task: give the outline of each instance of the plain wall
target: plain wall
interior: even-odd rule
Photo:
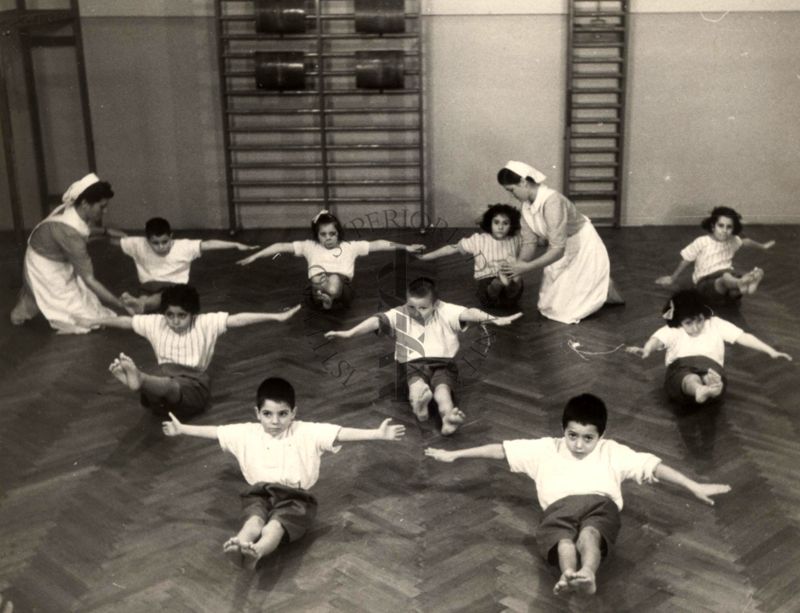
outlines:
[[[634,3],[632,15],[626,143],[626,176],[623,224],[695,224],[712,205],[733,205],[751,222],[800,222],[800,212],[795,195],[800,189],[797,166],[800,138],[797,104],[800,81],[800,11],[787,11],[795,0],[772,0],[760,5],[780,12],[637,12],[644,2]],[[146,218],[158,214],[169,218],[177,228],[227,228],[227,216],[214,21],[209,15],[210,2],[84,2],[82,24],[99,174],[112,181],[117,194],[107,222],[124,228],[139,229]],[[497,169],[508,159],[524,159],[549,175],[549,185],[560,189],[563,142],[566,17],[549,3],[549,14],[519,14],[528,4],[508,0],[491,4],[465,0],[461,3],[427,3],[424,19],[426,157],[431,214],[452,226],[469,226],[487,203],[509,199],[494,181]],[[39,215],[39,197],[28,168],[21,180],[27,220]],[[306,226],[307,216],[278,211],[262,225]],[[702,4],[711,11],[737,5],[737,0],[708,0]],[[653,2],[649,8],[692,10],[684,3]],[[0,227],[10,228],[10,215],[2,212]],[[24,95],[14,93],[15,104],[24,104]],[[21,146],[20,157],[31,155]]]

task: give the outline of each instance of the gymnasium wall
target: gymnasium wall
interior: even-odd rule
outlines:
[[[747,0],[634,0],[631,22],[630,79],[626,149],[627,176],[623,224],[694,224],[711,205],[732,204],[752,223],[800,222],[799,192],[800,124],[796,107],[800,88],[800,0],[760,0],[758,13]],[[99,172],[112,181],[118,195],[109,215],[110,223],[137,230],[147,217],[160,213],[180,228],[226,228],[227,222],[214,27],[210,1],[82,0],[82,22]],[[426,125],[428,180],[433,216],[452,226],[470,225],[486,203],[508,200],[493,178],[507,158],[524,159],[549,174],[552,187],[560,188],[564,96],[566,4],[565,0],[426,0],[425,7],[426,83]],[[35,184],[26,179],[23,186],[26,210],[39,211]],[[7,205],[0,208],[0,227],[11,227]],[[266,225],[287,225],[285,214],[265,218]],[[288,224],[305,226],[305,217],[294,217]]]

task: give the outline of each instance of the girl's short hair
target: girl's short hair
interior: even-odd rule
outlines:
[[[194,316],[200,312],[200,304],[199,295],[196,289],[190,285],[180,284],[165,288],[161,295],[160,312],[164,314],[170,306],[176,306],[181,308]]]
[[[583,394],[570,398],[565,407],[562,416],[562,428],[565,430],[569,422],[571,421],[584,425],[595,425],[599,435],[603,435],[607,424],[607,410],[603,401],[598,397],[588,393]]]
[[[75,200],[76,206],[83,202],[92,205],[97,203],[105,199],[113,199],[114,193],[109,182],[105,181],[98,181],[85,189]]]
[[[326,211],[324,211],[313,218],[311,224],[311,228],[314,241],[319,242],[318,233],[319,233],[319,229],[322,225],[333,224],[337,230],[339,242],[345,241],[344,234],[344,230],[342,225],[336,216]]]
[[[521,230],[521,214],[519,210],[514,207],[507,204],[497,203],[488,206],[487,210],[484,212],[479,225],[482,230],[487,233],[491,233],[492,229],[492,221],[496,215],[505,215],[510,220],[510,227],[508,236],[514,236]]]
[[[701,315],[706,318],[712,317],[713,311],[705,302],[700,293],[693,289],[688,289],[676,292],[665,305],[662,310],[662,317],[665,319],[668,326],[676,328],[681,326],[681,322],[687,319],[693,319]]]
[[[710,233],[713,231],[713,226],[716,224],[720,217],[727,217],[731,219],[733,223],[733,235],[739,235],[743,228],[741,221],[741,215],[731,208],[729,207],[721,206],[719,207],[715,207],[711,212],[710,216],[703,220],[700,225],[705,230]]]

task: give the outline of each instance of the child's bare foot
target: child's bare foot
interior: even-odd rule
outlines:
[[[574,576],[574,572],[568,571],[564,573],[563,572],[556,584],[554,585],[553,592],[554,595],[561,595],[572,591],[572,588],[569,583],[569,578]]]
[[[427,421],[429,417],[429,404],[433,397],[432,391],[428,388],[423,393],[418,402],[415,402],[412,406],[415,415],[419,421]]]
[[[764,277],[764,271],[757,267],[745,276],[746,278],[749,274],[749,281],[747,285],[746,289],[743,293],[751,294],[755,293]]]
[[[142,382],[141,374],[132,359],[123,353],[120,353],[119,357],[112,362],[109,367],[109,371],[122,383],[132,390],[137,391],[141,388]]]
[[[223,550],[226,555],[233,563],[239,567],[243,566],[244,558],[241,549],[241,544],[238,537],[232,537],[223,544]]]
[[[586,568],[582,568],[568,579],[569,584],[576,592],[588,595],[594,594],[596,591],[596,585],[595,574],[590,570]]]
[[[723,381],[721,375],[713,369],[709,369],[702,379],[704,385],[702,390],[697,390],[702,392],[701,396],[703,400],[697,400],[697,392],[696,397],[697,402],[701,403],[713,398],[719,397],[723,390]]]
[[[250,569],[254,569],[261,557],[261,555],[253,542],[249,542],[245,543],[240,543],[240,551],[245,560],[246,567]]]
[[[450,412],[442,416],[442,423],[441,434],[444,436],[448,436],[454,433],[464,422],[466,416],[461,410],[456,407],[453,407]]]

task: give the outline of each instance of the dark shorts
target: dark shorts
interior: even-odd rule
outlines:
[[[294,541],[300,538],[305,534],[315,518],[318,504],[315,497],[305,490],[272,483],[259,482],[249,487],[241,493],[242,513],[243,521],[254,516],[260,517],[266,524],[271,518],[277,520],[285,530],[285,537],[290,541]]]
[[[421,378],[434,391],[438,385],[447,384],[450,388],[451,392],[455,391],[458,381],[458,369],[456,363],[450,359],[440,358],[420,358],[406,363],[406,378],[409,386],[414,378]]]
[[[490,296],[488,292],[488,288],[497,277],[489,277],[476,280],[476,294],[482,306],[489,308],[495,307],[504,308],[514,308],[517,306],[524,289],[522,281],[518,281],[511,286],[506,286],[502,288],[499,294],[495,297]]]
[[[163,292],[167,288],[175,286],[177,284],[170,282],[154,281],[151,281],[140,284],[140,291],[144,294],[151,295]]]
[[[696,404],[694,397],[687,394],[683,391],[682,384],[685,377],[691,375],[704,376],[710,368],[714,370],[722,377],[723,387],[723,394],[711,400],[718,401],[724,394],[727,384],[727,379],[723,367],[713,360],[705,356],[688,356],[690,357],[678,358],[667,367],[664,385],[667,396],[672,400],[684,404]]]
[[[342,291],[341,295],[332,301],[332,307],[326,310],[330,312],[340,311],[349,308],[354,298],[354,291],[350,280],[342,276]],[[306,305],[313,309],[317,310],[326,311],[323,306],[322,302],[313,294],[313,285],[307,285],[304,291],[304,301]]]
[[[738,279],[741,275],[731,268],[717,271],[699,279],[696,284],[696,290],[713,306],[728,303],[736,302],[741,298],[741,294],[719,293],[715,288],[715,281],[728,272]]]
[[[559,499],[546,509],[536,532],[536,540],[540,554],[551,564],[558,565],[557,544],[564,539],[576,541],[581,530],[586,527],[592,527],[601,534],[601,554],[604,558],[616,540],[620,527],[620,516],[618,507],[610,498],[600,495],[572,495]]]
[[[208,374],[199,370],[179,365],[166,363],[159,365],[155,373],[156,376],[169,377],[178,382],[180,389],[180,398],[177,403],[169,403],[163,398],[155,396],[143,391],[141,395],[141,404],[161,417],[168,418],[168,413],[172,412],[180,420],[191,418],[205,411],[209,405],[210,397],[210,378]]]

